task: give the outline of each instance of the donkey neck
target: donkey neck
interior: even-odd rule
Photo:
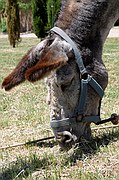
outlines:
[[[59,27],[65,31],[72,39],[76,43],[80,50],[86,48],[90,49],[94,57],[100,61],[101,61],[102,51],[103,45],[105,41],[110,30],[117,19],[119,15],[119,0],[114,0],[116,1],[110,0],[104,0],[100,1],[100,0],[97,1],[87,0],[82,1],[72,0],[63,1],[65,0],[62,1],[62,6],[60,14],[57,21],[55,25]]]

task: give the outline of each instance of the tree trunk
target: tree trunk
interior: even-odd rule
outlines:
[[[15,47],[17,42],[18,43],[20,39],[20,27],[19,12],[19,8],[17,2],[17,0],[8,0],[7,3],[7,15],[8,13],[7,20],[8,36],[10,44],[11,45],[12,45],[14,49]]]

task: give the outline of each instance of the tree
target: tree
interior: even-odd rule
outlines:
[[[49,30],[53,25],[59,11],[60,4],[60,0],[32,0],[32,6],[33,22],[33,27],[34,31],[38,38],[40,37],[44,37],[45,36],[45,32]]]
[[[18,5],[19,3],[19,9],[20,23],[20,32],[27,32],[32,30],[32,13],[31,0],[19,0]]]
[[[5,0],[0,0],[0,31],[5,32],[7,31],[6,22],[6,16],[7,18],[6,9],[6,4]]]
[[[47,22],[47,16],[46,5],[46,1],[48,0],[32,0],[32,6],[33,22],[33,28],[34,32],[38,38],[40,37],[44,37],[45,35],[45,28],[47,24],[48,20]]]
[[[19,13],[19,9],[18,5],[17,0],[8,0],[7,3],[7,19],[8,35],[10,43],[10,46],[11,44],[14,48],[16,44],[18,41],[19,43],[20,37],[20,26]]]
[[[47,0],[47,8],[48,20],[48,24],[49,28],[53,27],[54,21],[55,21],[59,11],[60,4],[60,0]]]
[[[6,0],[0,0],[0,11],[4,9],[5,9],[6,2],[4,1]]]

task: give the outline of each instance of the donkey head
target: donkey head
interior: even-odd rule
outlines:
[[[75,61],[75,56],[73,51],[72,46],[59,36],[54,33],[50,33],[48,37],[30,50],[28,52],[22,59],[10,75],[4,79],[3,84],[2,82],[2,87],[7,91],[24,81],[27,80],[31,82],[34,82],[43,78],[51,74],[47,81],[49,89],[49,102],[51,109],[51,117],[52,121],[55,120],[59,120],[67,118],[71,118],[74,116],[79,100],[80,94],[80,72]],[[56,138],[61,147],[67,147],[79,140],[83,135],[86,139],[90,139],[91,132],[90,127],[90,123],[85,122],[79,123],[73,123],[73,118],[72,120],[72,127],[65,125],[59,129],[53,129]],[[85,115],[84,113],[83,116],[96,115],[98,114],[99,102],[100,99],[96,93],[90,87],[87,98]],[[102,86],[105,88],[106,84],[103,84],[103,78],[105,75],[105,70],[104,66],[96,61],[92,66],[86,67],[88,72],[95,72],[91,74],[96,78],[101,79]],[[83,117],[79,115],[79,116],[75,117],[75,121],[81,122],[80,121]],[[52,70],[55,73],[51,73]],[[101,75],[98,73],[101,72]]]
[[[60,145],[63,147],[67,146],[78,140],[83,136],[87,139],[89,139],[91,134],[90,126],[90,122],[81,122],[82,118],[85,117],[98,115],[100,106],[100,98],[91,86],[88,87],[88,90],[85,107],[85,112],[82,114],[76,114],[78,103],[80,98],[81,90],[81,84],[80,71],[75,60],[74,48],[72,50],[72,46],[59,36],[54,33],[50,33],[49,36],[35,47],[34,47],[23,57],[21,61],[16,67],[10,75],[3,80],[2,86],[5,90],[9,90],[15,86],[26,80],[33,82],[51,74],[47,81],[48,86],[49,98],[49,102],[51,109],[51,118],[54,122],[59,120],[61,124],[60,128],[54,128],[54,133]],[[110,30],[116,20],[119,16],[119,0],[108,0],[110,1],[104,0],[93,0],[95,1],[88,0],[84,0],[79,1],[73,0],[62,0],[61,10],[55,25],[65,30],[76,43],[80,50],[83,61],[86,68],[87,74],[93,77],[101,86],[103,90],[106,88],[108,81],[107,73],[104,65],[102,61],[102,53],[103,45]],[[55,70],[55,74],[50,72]],[[70,123],[66,119],[71,119]],[[69,123],[73,124],[71,126],[67,125]],[[62,118],[64,120],[62,124],[61,122]],[[87,79],[84,75],[84,80]]]

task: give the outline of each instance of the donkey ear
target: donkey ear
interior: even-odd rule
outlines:
[[[49,75],[51,71],[56,69],[60,67],[68,61],[68,57],[64,51],[62,51],[59,49],[53,47],[53,48],[50,49],[43,58],[41,58],[39,62],[34,66],[28,69],[25,73],[25,79],[26,79],[31,82],[34,82],[43,78]]]
[[[27,53],[27,54],[23,56],[21,60],[9,75],[5,78],[4,79],[2,83],[2,86],[1,87],[5,89],[7,91],[8,91],[14,87],[15,86],[25,81],[25,76],[24,74],[26,70],[28,65],[33,63],[31,62],[29,56],[32,52],[34,48],[31,48]]]

